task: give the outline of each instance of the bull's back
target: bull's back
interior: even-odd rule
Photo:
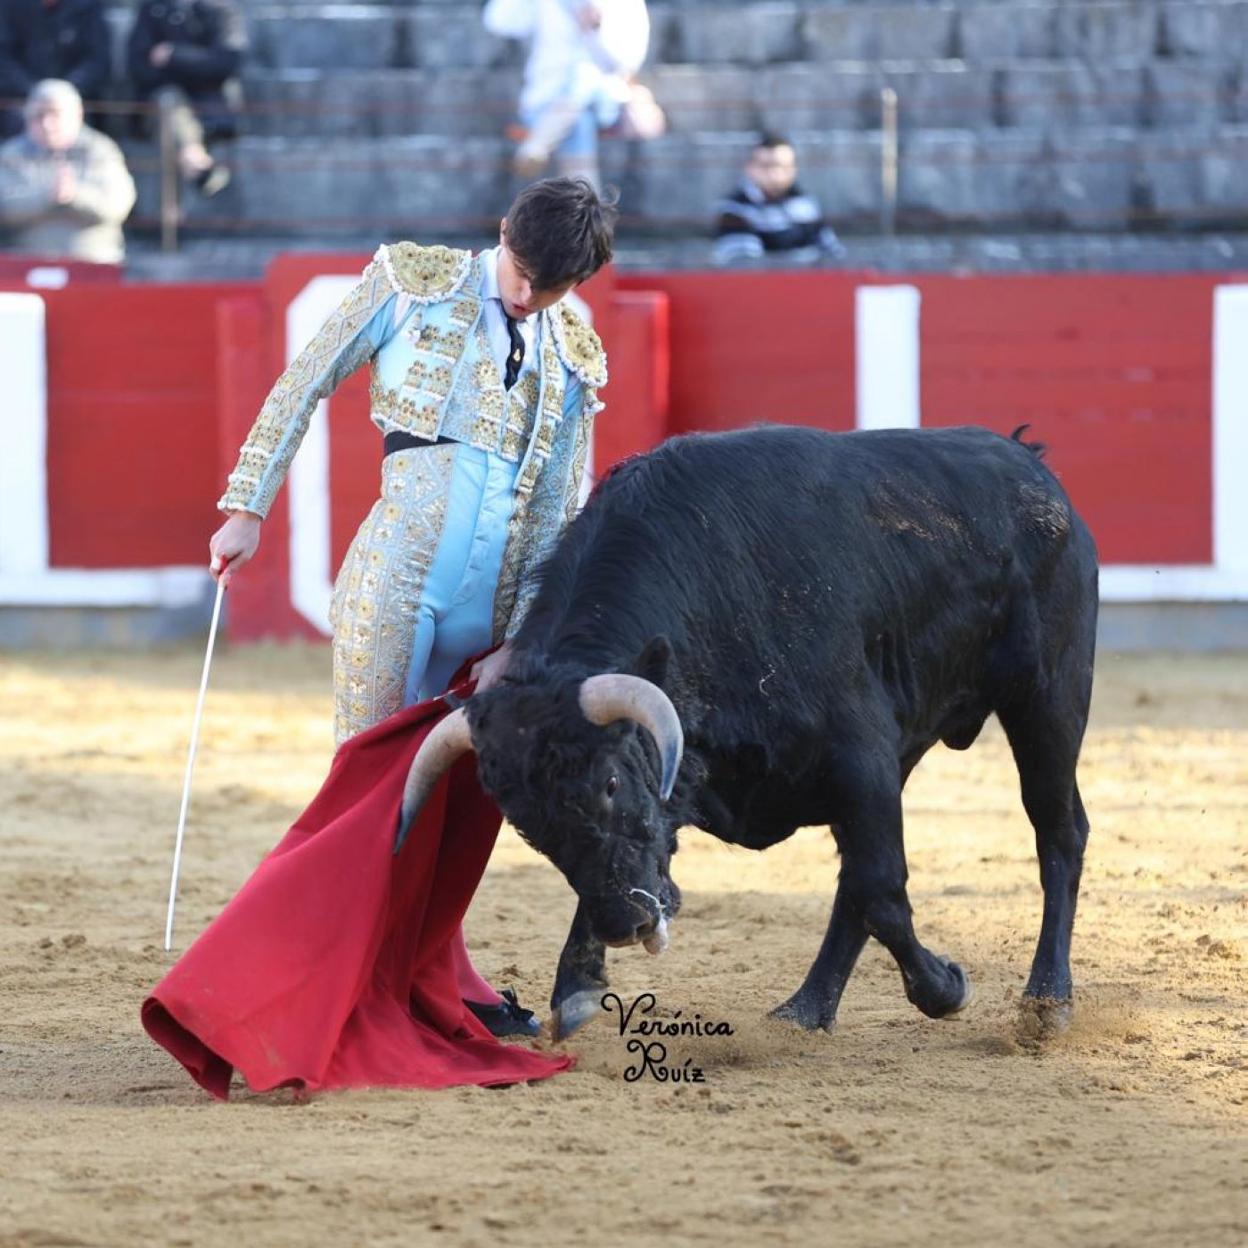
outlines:
[[[627,466],[599,500],[623,518],[648,508],[652,542],[631,544],[627,572],[673,639],[707,700],[730,687],[734,716],[750,720],[759,738],[801,734],[828,717],[832,689],[885,689],[890,715],[923,739],[969,696],[978,714],[997,650],[1010,651],[1015,636],[1034,646],[1033,621],[1050,616],[1036,595],[1051,592],[1055,571],[1065,567],[1078,595],[1095,597],[1095,550],[1058,481],[1027,446],[979,428],[832,433],[801,428],[767,427],[729,433],[678,438]]]
[[[1033,449],[975,426],[943,430],[890,430],[843,433],[775,426],[674,439],[636,463],[647,479],[643,494],[670,510],[671,529],[691,550],[713,558],[699,565],[712,580],[723,573],[712,560],[736,556],[769,581],[787,584],[793,577],[833,568],[853,577],[841,590],[903,588],[899,581],[939,578],[960,569],[971,576],[1008,563],[1015,574],[1039,575],[1072,539],[1091,546],[1090,538],[1061,487]]]

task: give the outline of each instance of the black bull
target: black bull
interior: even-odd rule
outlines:
[[[1019,772],[1023,804],[1035,832],[1045,903],[1027,996],[1061,1016],[1072,997],[1069,948],[1088,826],[1075,775],[1092,689],[1098,558],[1090,535],[1036,449],[978,428],[838,434],[774,427],[674,440],[622,466],[605,481],[549,559],[503,681],[442,722],[413,766],[405,817],[455,756],[475,747],[482,782],[523,837],[557,865],[578,893],[578,908],[559,965],[551,1006],[556,1034],[568,1034],[594,1013],[606,984],[603,944],[662,944],[681,899],[668,871],[680,826],[695,825],[729,843],[764,850],[805,825],[831,825],[842,867],[826,936],[804,983],[775,1013],[808,1028],[832,1027],[844,987],[868,935],[881,940],[898,962],[907,997],[928,1016],[941,1017],[966,1005],[971,990],[960,966],[925,949],[913,930],[903,841],[902,790],[912,769],[936,742],[967,749],[993,712],[1003,725]]]

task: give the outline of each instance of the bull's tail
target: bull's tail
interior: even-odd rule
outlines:
[[[1012,440],[1016,442],[1041,460],[1045,459],[1048,449],[1047,444],[1040,442],[1025,442],[1023,436],[1031,426],[1025,423],[1014,430],[1010,436]]]

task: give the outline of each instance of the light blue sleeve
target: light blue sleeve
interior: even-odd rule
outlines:
[[[218,507],[227,511],[245,510],[265,517],[283,481],[318,403],[332,393],[343,380],[376,354],[396,332],[393,317],[395,293],[382,265],[374,261],[365,271],[362,279],[278,379],[265,402],[240,451],[239,458]]]

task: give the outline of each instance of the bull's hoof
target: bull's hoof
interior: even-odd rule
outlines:
[[[570,1036],[598,1014],[602,1013],[601,999],[602,989],[591,989],[575,993],[557,1005],[552,1005],[551,1016],[551,1026],[554,1039],[563,1040]]]
[[[960,993],[955,1004],[947,1011],[945,1016],[950,1016],[962,1012],[973,1004],[976,996],[975,987],[961,966],[945,956],[941,960],[960,982]]]
[[[793,1023],[808,1031],[819,1030],[830,1032],[835,1028],[837,1014],[824,1003],[815,1002],[804,996],[799,992],[769,1013],[769,1017],[786,1022]]]
[[[974,1000],[974,990],[966,973],[958,964],[944,956],[936,956],[942,970],[920,985],[907,984],[909,1000],[925,1015],[934,1019],[946,1018],[965,1010]]]
[[[1017,1024],[1018,1040],[1020,1044],[1034,1046],[1039,1045],[1064,1033],[1071,1023],[1073,1012],[1073,1001],[1069,998],[1060,999],[1048,997],[1025,996],[1021,999]]]

